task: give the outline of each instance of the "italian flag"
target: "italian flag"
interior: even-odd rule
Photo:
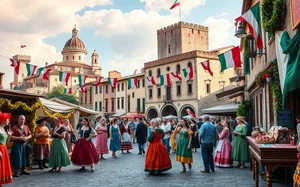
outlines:
[[[180,4],[179,0],[175,0],[175,1],[171,7],[170,6],[170,10],[174,9],[175,7],[180,6]]]
[[[68,82],[70,77],[70,73],[64,72],[59,72],[59,80],[60,82],[64,82],[66,85],[67,86],[68,86]]]
[[[171,75],[175,78],[176,78],[180,81],[182,81],[182,77],[180,75],[179,77],[179,72],[171,72]]]
[[[241,67],[241,63],[240,50],[239,46],[237,46],[226,52],[222,54],[218,55],[220,63],[221,63],[221,72],[222,72],[226,69],[232,67]]]
[[[184,69],[183,70],[184,76],[186,80],[187,82],[187,80],[191,80],[192,79],[194,75],[193,68],[191,65],[190,67],[188,67]]]
[[[72,94],[72,88],[64,88],[64,94]]]
[[[27,74],[28,77],[33,76],[37,68],[37,66],[28,64],[26,64]]]
[[[103,77],[97,76],[96,78],[96,82],[95,86],[99,86],[101,82],[102,78]]]
[[[86,80],[87,76],[85,75],[78,75],[78,79],[80,87],[81,87],[85,86],[86,82]]]
[[[194,118],[198,117],[188,108],[187,107],[186,111],[188,114]]]
[[[160,75],[160,85],[172,86],[171,85],[170,76],[169,72],[168,74],[162,75]]]
[[[236,22],[235,25],[240,21],[246,22],[248,26],[252,37],[255,38],[257,46],[260,49],[264,48],[263,47],[261,27],[260,8],[260,4],[258,3],[251,8],[247,11],[241,16],[235,19]]]
[[[82,93],[87,93],[87,91],[86,87],[81,87],[80,90]]]
[[[136,78],[130,78],[132,79],[128,79],[128,88],[138,88],[138,79]]]
[[[40,68],[38,69],[39,77],[40,78],[44,80],[49,80],[49,79],[48,75],[51,70],[51,69],[44,68]]]
[[[207,61],[201,62],[201,64],[204,70],[208,71],[211,76],[213,77],[213,73],[210,67],[210,60],[205,60]]]
[[[11,65],[9,66],[14,67],[15,71],[16,74],[19,75],[20,63],[21,62],[10,58],[11,64]]]
[[[282,93],[282,107],[286,106],[285,105],[285,99],[288,93],[298,88],[300,88],[300,78],[299,74],[300,70],[300,31],[298,31],[291,39],[287,31],[277,31],[275,34],[275,43],[277,59],[278,68],[280,83],[280,85]]]
[[[149,76],[151,77],[147,77],[148,83],[153,86],[154,85],[156,85],[156,83],[153,76]]]
[[[111,85],[114,89],[116,89],[117,79],[118,78],[108,78],[108,80]]]

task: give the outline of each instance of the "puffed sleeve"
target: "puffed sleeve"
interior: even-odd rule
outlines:
[[[188,134],[191,135],[193,135],[193,131],[192,130],[188,130]]]

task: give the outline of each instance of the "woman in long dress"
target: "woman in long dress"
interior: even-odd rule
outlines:
[[[111,137],[110,138],[110,149],[112,152],[112,156],[113,158],[117,158],[116,153],[116,151],[120,150],[120,139],[121,135],[120,133],[119,126],[117,124],[117,120],[116,118],[112,118],[110,121],[110,129],[109,129]]]
[[[185,164],[188,164],[189,169],[191,169],[193,160],[191,147],[192,135],[193,133],[190,128],[186,120],[182,118],[181,123],[181,127],[177,127],[179,126],[177,125],[175,132],[180,134],[180,136],[177,143],[176,154],[176,161],[180,162],[182,165],[182,169],[181,173],[186,172],[186,169]]]
[[[66,143],[64,139],[66,132],[66,130],[64,126],[62,125],[63,121],[61,118],[54,117],[54,121],[53,119],[55,126],[52,128],[51,133],[52,131],[52,136],[51,136],[53,140],[52,141],[50,152],[49,163],[49,167],[53,168],[48,172],[50,172],[56,171],[60,172],[62,167],[66,167],[66,166],[70,165],[69,155],[68,152]],[[58,170],[56,169],[59,168]]]
[[[131,132],[127,122],[127,120],[124,120],[121,125],[120,127],[121,141],[120,149],[122,152],[123,155],[124,151],[127,151],[127,153],[131,153],[130,152],[129,150],[133,149],[132,146],[131,139],[130,141],[130,136]]]
[[[64,122],[64,124],[63,124],[67,132],[66,132],[65,136],[64,140],[65,139],[68,150],[68,153],[71,153],[72,152],[72,148],[71,135],[74,131],[71,124],[70,123],[69,119],[65,119]]]
[[[176,142],[175,133],[175,129],[177,125],[177,121],[175,118],[171,123],[171,131],[170,140],[172,153],[175,154],[176,148]]]
[[[4,128],[4,127],[9,125],[11,114],[9,113],[4,113],[0,112],[0,186],[3,184],[5,184],[13,182],[13,179],[11,167],[10,160],[7,149],[6,145],[10,140],[11,134],[12,136],[12,132],[10,129],[6,132]]]
[[[172,168],[172,166],[170,158],[166,149],[165,148],[164,144],[162,143],[162,139],[164,135],[164,131],[160,128],[157,119],[152,119],[150,123],[153,128],[148,137],[149,146],[148,147],[146,155],[145,164],[145,172],[149,172],[151,174],[159,174]]]
[[[105,159],[103,155],[109,153],[107,142],[107,128],[105,124],[106,120],[105,118],[101,118],[97,127],[96,125],[96,130],[95,128],[97,134],[95,144],[96,142],[96,150],[98,155],[101,155],[100,159]]]
[[[97,136],[96,131],[92,128],[91,123],[88,118],[83,118],[83,125],[80,129],[78,135],[79,133],[79,139],[76,143],[72,153],[71,160],[73,164],[77,166],[81,166],[80,171],[84,171],[86,166],[90,166],[91,170],[91,172],[94,172],[94,165],[98,163],[99,159],[95,146],[91,140],[93,138]]]
[[[34,152],[34,156],[35,160],[37,160],[39,165],[39,169],[49,168],[48,167],[46,164],[46,162],[50,155],[50,140],[49,142],[50,133],[49,128],[45,126],[46,124],[46,119],[48,118],[44,117],[46,118],[42,118],[36,121],[36,125],[37,124],[39,125],[36,127],[34,136],[36,141],[35,140]]]
[[[236,119],[237,125],[232,133],[235,137],[235,139],[233,145],[231,155],[232,160],[234,161],[238,161],[238,165],[235,167],[244,168],[245,168],[245,163],[248,162],[249,162],[250,158],[249,148],[248,146],[248,142],[246,138],[247,131],[247,127],[246,127],[244,118],[240,116],[239,115]]]
[[[224,121],[223,125],[224,127],[222,131],[219,135],[219,140],[218,144],[216,148],[214,160],[215,166],[220,167],[230,167],[232,166],[232,162],[231,157],[232,146],[228,138],[230,134],[230,125],[229,121]]]
[[[191,121],[191,125],[190,127],[193,133],[192,138],[192,148],[193,148],[195,152],[197,152],[197,148],[200,148],[200,145],[198,139],[199,132],[198,125],[197,125],[195,120],[193,119],[189,120]]]

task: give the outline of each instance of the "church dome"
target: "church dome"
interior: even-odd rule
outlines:
[[[78,48],[85,49],[85,45],[82,40],[78,38],[78,30],[76,28],[76,26],[75,26],[72,31],[72,38],[68,40],[65,44],[64,48],[73,47]]]

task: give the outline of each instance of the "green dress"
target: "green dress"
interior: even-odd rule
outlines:
[[[188,150],[189,139],[189,135],[194,133],[191,131],[181,131],[179,132],[180,136],[177,143],[176,154],[176,161],[183,163],[190,164],[193,162],[192,152],[191,148],[189,149]],[[192,147],[192,145],[189,146]]]
[[[233,161],[248,162],[249,162],[250,158],[250,155],[248,142],[246,138],[247,130],[247,129],[246,125],[240,125],[242,126],[237,125],[234,131],[240,134],[238,135],[236,135],[233,144],[232,150],[231,157]]]

